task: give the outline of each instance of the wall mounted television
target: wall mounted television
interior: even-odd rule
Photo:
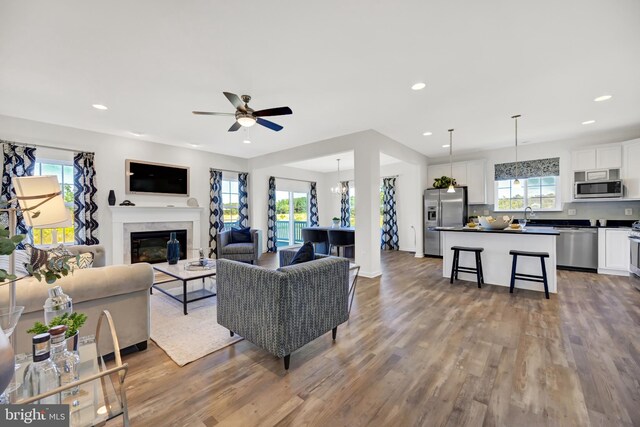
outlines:
[[[125,172],[126,194],[151,194],[160,195],[189,196],[189,180],[190,168],[188,167],[163,164],[127,159],[125,162]]]

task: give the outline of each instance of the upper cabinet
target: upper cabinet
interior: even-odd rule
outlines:
[[[640,165],[640,139],[634,139],[623,144],[624,163],[623,170],[623,177],[626,194],[625,195],[626,198],[640,199],[640,167],[637,166]]]
[[[456,162],[451,165],[447,163],[448,164],[429,165],[427,169],[427,174],[429,186],[433,184],[434,179],[444,176],[448,176],[453,175],[458,185],[468,187],[468,204],[486,204],[486,163],[483,159],[464,162]]]
[[[607,145],[605,146],[595,147],[574,151],[572,153],[572,171],[583,171],[597,169],[603,169],[622,168],[622,145]]]

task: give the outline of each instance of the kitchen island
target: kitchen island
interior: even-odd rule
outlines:
[[[512,258],[508,251],[515,250],[549,253],[549,258],[545,259],[548,281],[549,292],[557,294],[556,259],[556,237],[560,234],[556,230],[545,228],[529,228],[514,230],[493,230],[478,228],[471,229],[464,227],[437,227],[436,231],[441,231],[443,254],[443,277],[450,277],[453,259],[452,246],[464,246],[485,248],[481,256],[485,283],[495,285],[509,287],[511,274]],[[541,275],[541,268],[539,258],[518,257],[518,273]],[[516,280],[515,288],[544,292],[543,285],[540,283]],[[474,253],[461,252],[459,266],[475,267]],[[458,276],[459,280],[475,282],[477,277],[473,274],[460,272]]]

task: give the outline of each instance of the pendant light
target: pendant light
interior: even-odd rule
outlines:
[[[515,168],[516,166],[515,178],[516,178],[513,183],[514,188],[519,189],[521,184],[518,178],[518,165],[519,167],[518,158],[518,118],[522,116],[520,115],[515,115],[510,118],[514,119],[515,125]]]
[[[452,162],[452,134],[454,130],[455,129],[449,129],[450,139],[449,149],[450,165],[450,177],[451,181],[447,191],[449,193],[455,193],[455,189],[453,183]]]
[[[338,181],[336,186],[331,188],[331,192],[335,194],[345,194],[347,189],[345,185],[343,185],[340,179],[340,159],[336,159],[338,165],[337,169],[338,175]]]

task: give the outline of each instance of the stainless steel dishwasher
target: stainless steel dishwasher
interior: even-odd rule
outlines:
[[[566,227],[555,227],[553,228],[560,233],[557,239],[557,263],[558,267],[562,267],[597,270],[598,264],[598,232],[597,228]]]

